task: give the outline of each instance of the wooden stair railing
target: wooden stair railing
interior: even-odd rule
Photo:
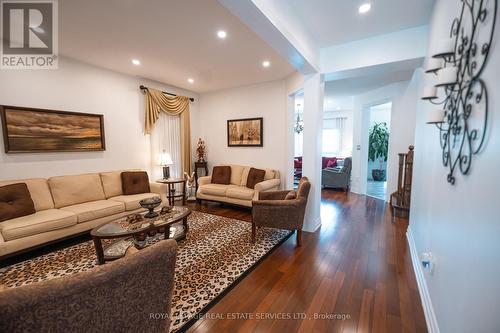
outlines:
[[[393,215],[399,217],[408,217],[409,215],[411,197],[412,175],[413,164],[414,146],[410,145],[408,153],[399,153],[399,162],[398,185],[397,191],[391,194],[390,201],[392,208]]]

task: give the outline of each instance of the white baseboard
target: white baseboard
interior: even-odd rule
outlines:
[[[438,333],[440,332],[437,321],[432,304],[426,281],[424,275],[412,233],[410,226],[409,226],[406,233],[412,261],[420,296],[429,333]]]
[[[303,231],[308,232],[315,232],[321,225],[321,217],[317,217],[314,221],[313,226],[309,228],[303,228]]]

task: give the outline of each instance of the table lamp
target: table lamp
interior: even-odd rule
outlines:
[[[162,166],[163,168],[163,179],[165,180],[169,178],[170,176],[169,165],[173,165],[173,162],[171,157],[170,154],[163,150],[162,154],[161,152],[158,159],[158,164]]]

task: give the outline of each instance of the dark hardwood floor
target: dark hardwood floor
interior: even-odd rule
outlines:
[[[321,211],[322,219],[322,228],[314,233],[304,233],[302,248],[295,248],[295,237],[290,238],[269,256],[190,328],[188,332],[382,332],[426,332],[426,325],[413,271],[405,234],[408,222],[405,218],[393,220],[388,206],[382,200],[350,193],[323,190]],[[251,222],[250,211],[212,203],[190,204],[196,210]],[[322,317],[315,320],[314,313]]]

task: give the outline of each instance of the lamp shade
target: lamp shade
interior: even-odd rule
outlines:
[[[158,160],[158,164],[162,166],[173,165],[173,162],[170,154],[165,152],[165,149],[163,152],[159,154]]]

